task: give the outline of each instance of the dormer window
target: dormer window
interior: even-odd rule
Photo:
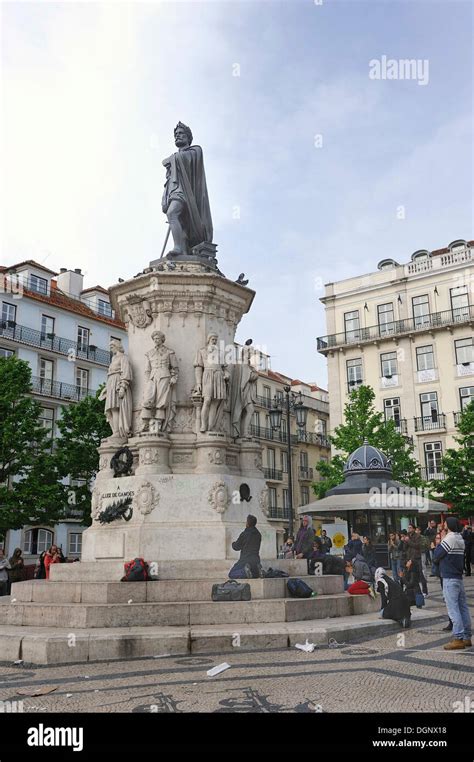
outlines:
[[[29,286],[30,290],[34,291],[41,294],[46,295],[48,294],[48,280],[33,274],[31,274],[29,278]]]
[[[455,251],[459,249],[462,249],[469,248],[469,245],[467,241],[461,239],[457,239],[449,244],[447,248],[451,251]]]
[[[101,315],[108,317],[112,317],[112,311],[110,303],[102,299],[98,299],[98,314]]]
[[[398,264],[395,260],[386,258],[380,261],[377,266],[379,270],[387,270],[392,269],[398,266]]]
[[[413,254],[411,258],[412,262],[421,262],[426,260],[430,258],[431,256],[430,252],[427,250],[419,250],[414,253]]]

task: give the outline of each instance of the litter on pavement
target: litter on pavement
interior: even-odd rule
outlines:
[[[232,666],[227,663],[222,663],[207,671],[207,675],[210,677],[213,677],[222,672],[230,668]]]
[[[315,644],[313,643],[309,643],[307,638],[305,644],[295,644],[295,648],[309,653],[313,652],[315,648]]]

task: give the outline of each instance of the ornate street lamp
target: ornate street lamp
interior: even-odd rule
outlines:
[[[296,422],[299,429],[302,430],[306,427],[308,408],[304,405],[302,392],[296,394],[292,392],[290,386],[285,386],[284,390],[286,398],[286,418],[287,424],[286,428],[288,463],[289,520],[287,532],[289,537],[293,535],[293,497],[292,474],[291,441],[290,418],[290,412],[294,412],[296,417]],[[282,421],[283,410],[279,399],[275,395],[273,406],[269,411],[270,425],[273,430],[280,430]]]

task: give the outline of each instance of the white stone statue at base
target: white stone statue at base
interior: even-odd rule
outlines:
[[[210,333],[207,338],[207,346],[198,350],[194,363],[196,386],[192,394],[201,395],[203,399],[202,403],[200,432],[218,432],[225,404],[228,396],[228,386],[230,375],[225,364],[219,356],[218,337],[216,333]]]
[[[106,385],[99,395],[99,400],[105,400],[105,414],[112,431],[112,437],[126,440],[131,433],[132,423],[132,394],[131,390],[132,376],[131,367],[127,356],[124,351],[121,340],[117,339],[110,339],[110,350],[112,354],[112,359],[108,369]]]
[[[154,331],[152,335],[155,347],[146,354],[145,377],[146,381],[141,414],[142,423],[141,432],[149,431],[150,420],[157,421],[157,429],[160,433],[169,431],[176,412],[176,385],[178,378],[178,366],[175,354],[173,350],[165,346],[165,335],[160,331]]]

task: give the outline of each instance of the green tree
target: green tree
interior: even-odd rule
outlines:
[[[365,438],[374,446],[380,449],[392,461],[393,479],[413,487],[419,487],[425,483],[421,480],[419,465],[412,455],[414,449],[409,440],[397,431],[393,421],[386,422],[382,413],[377,411],[374,406],[375,393],[370,386],[363,385],[351,392],[344,409],[344,423],[337,427],[329,438],[337,453],[330,462],[321,461],[315,466],[321,476],[321,481],[313,483],[312,488],[317,498],[323,498],[328,490],[342,482],[344,465],[350,454],[362,444]]]
[[[61,518],[61,507],[64,497],[64,487],[60,482],[48,432],[42,425],[40,419],[41,405],[31,395],[31,370],[29,364],[14,356],[0,359],[0,533],[4,535],[8,529],[17,529],[27,524],[32,525],[43,523],[51,525]]]
[[[102,439],[111,435],[111,430],[104,413],[105,402],[98,399],[100,388],[96,395],[86,397],[74,405],[62,407],[62,414],[57,424],[60,434],[56,441],[56,455],[59,473],[64,477],[69,477],[72,483],[68,488],[69,493],[65,500],[64,509],[71,508],[81,513],[79,517],[85,525],[90,525],[91,499],[91,482],[99,468],[99,459],[98,448]]]
[[[449,448],[441,461],[444,474],[444,480],[434,480],[429,483],[430,492],[437,498],[449,503],[456,515],[467,517],[474,513],[474,400],[470,403],[460,415],[457,427],[458,435],[453,438],[458,444],[458,448]]]

